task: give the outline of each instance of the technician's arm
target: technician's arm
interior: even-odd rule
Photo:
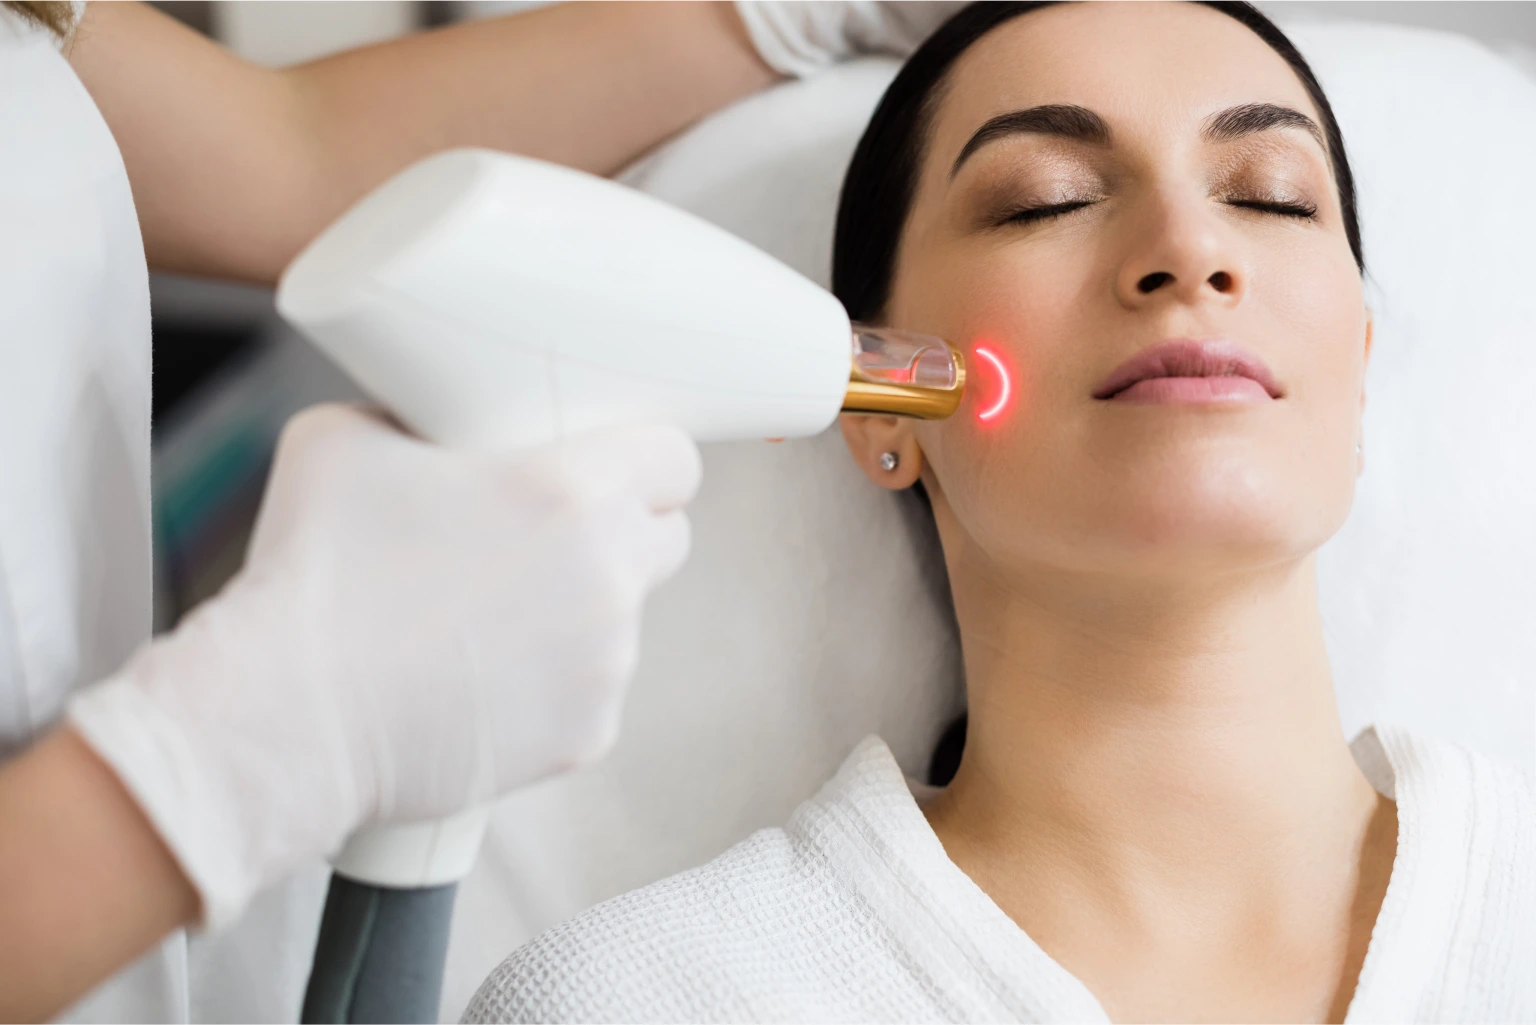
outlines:
[[[152,826],[117,777],[75,733],[62,728],[0,768],[0,1021],[45,1020],[173,929],[192,922],[199,906],[197,894]]]
[[[422,155],[457,146],[475,145],[513,151],[608,175],[705,114],[778,79],[756,52],[731,3],[567,4],[434,31],[284,69],[267,69],[244,61],[153,9],[138,3],[92,3],[67,54],[100,108],[123,153],[152,267],[270,284],[302,246],[360,195]]]

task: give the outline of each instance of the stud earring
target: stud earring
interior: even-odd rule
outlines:
[[[899,466],[899,458],[896,452],[889,451],[882,454],[879,461],[882,469],[887,472],[892,472]]]
[[[1362,455],[1362,446],[1360,442],[1357,442],[1355,446],[1355,454],[1358,456]]]

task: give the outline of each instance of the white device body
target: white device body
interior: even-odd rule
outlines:
[[[821,287],[732,234],[677,208],[613,182],[546,162],[484,150],[448,150],[415,164],[368,195],[317,238],[285,271],[276,296],[279,312],[413,430],[438,443],[492,450],[534,446],[601,426],[669,423],[704,441],[811,435],[829,426],[840,410],[849,378],[851,326],[841,304]],[[333,863],[345,875],[381,885],[415,887],[454,882],[468,873],[478,852],[487,813],[475,810],[445,821],[390,824],[354,836]]]
[[[849,374],[851,327],[840,303],[818,285],[723,229],[626,186],[542,161],[483,150],[448,151],[413,165],[366,197],[315,240],[285,271],[278,292],[278,310],[414,430],[439,443],[494,448],[536,445],[575,432],[624,423],[664,423],[679,426],[701,441],[815,434],[829,425],[839,411]]]

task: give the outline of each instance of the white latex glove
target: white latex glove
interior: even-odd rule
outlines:
[[[760,56],[772,68],[790,77],[808,77],[840,61],[859,55],[884,54],[906,58],[942,23],[966,4],[962,2],[843,0],[758,0],[737,0],[737,10]]]
[[[623,695],[636,663],[642,599],[682,564],[690,531],[680,507],[694,496],[701,475],[697,449],[683,433],[666,427],[606,431],[511,457],[444,450],[405,435],[373,414],[333,405],[302,413],[285,429],[244,570],[173,632],[142,650],[119,674],[74,699],[70,721],[134,794],[203,898],[204,926],[215,929],[235,919],[253,894],[309,860],[334,852],[358,826],[370,821],[446,816],[605,753],[615,737]]]

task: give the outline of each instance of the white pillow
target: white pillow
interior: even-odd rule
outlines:
[[[1371,720],[1389,720],[1531,766],[1536,749],[1536,381],[1536,82],[1469,39],[1421,29],[1335,22],[1287,27],[1316,70],[1337,114],[1357,179],[1370,300],[1378,328],[1368,378],[1364,437],[1365,465],[1351,518],[1320,557],[1320,591],[1341,713],[1349,732]]]
[[[1326,628],[1347,732],[1380,718],[1528,763],[1536,746],[1536,585],[1536,302],[1536,85],[1471,41],[1438,32],[1335,22],[1294,28],[1336,108],[1359,184],[1370,299],[1378,321],[1365,430],[1366,467],[1352,519],[1319,560]],[[599,900],[708,859],[755,828],[779,824],[866,732],[885,735],[908,774],[922,774],[937,733],[959,708],[960,671],[942,577],[922,515],[863,480],[834,431],[812,441],[708,448],[704,489],[692,513],[697,543],[691,563],[649,606],[642,662],[616,752],[603,764],[514,798],[500,810],[480,868],[461,892],[443,1011],[454,1017],[487,970],[526,938]],[[896,64],[870,60],[747,100],[685,133],[623,176],[631,184],[716,221],[825,284],[836,198],[846,161]]]

